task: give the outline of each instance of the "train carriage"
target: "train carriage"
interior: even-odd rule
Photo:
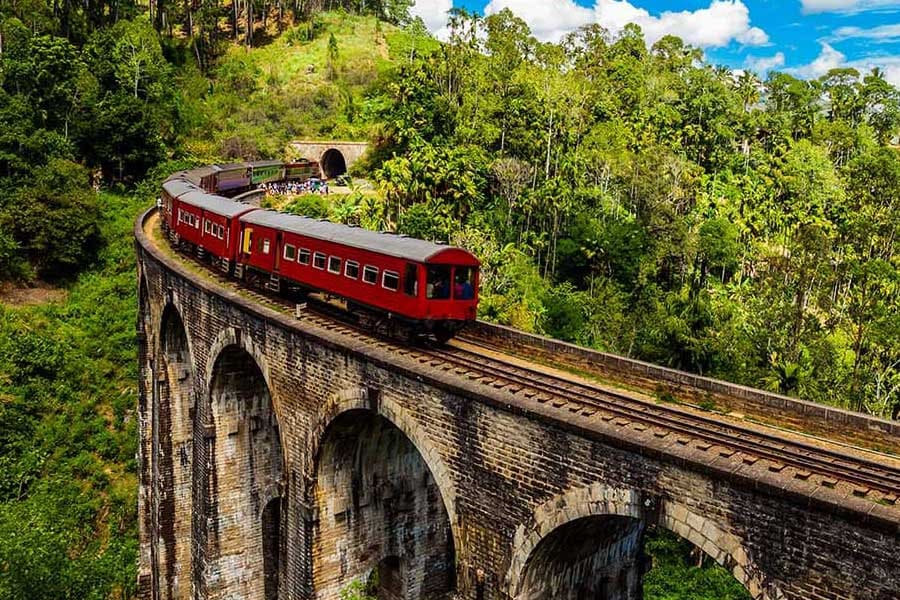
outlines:
[[[226,192],[238,192],[249,188],[251,184],[251,173],[252,169],[248,163],[230,163],[228,164],[219,164],[212,166],[216,170],[214,175],[216,184],[215,190],[209,190],[217,193]]]
[[[465,250],[388,233],[380,233],[314,219],[265,210],[205,191],[206,187],[237,193],[250,188],[254,173],[260,183],[272,177],[287,179],[308,176],[317,162],[283,164],[275,160],[256,163],[234,163],[175,173],[163,183],[161,195],[162,224],[177,247],[194,252],[249,283],[263,279],[269,288],[280,290],[283,282],[287,287],[322,293],[345,300],[349,311],[372,324],[389,324],[388,329],[410,333],[430,333],[443,342],[477,317],[479,261]]]
[[[239,217],[257,208],[195,189],[180,196],[175,203],[175,224],[174,228],[179,240],[187,242],[197,248],[201,255],[208,253],[219,267],[228,272],[233,264],[239,245],[240,226]]]
[[[189,171],[189,179],[205,191],[209,193],[216,193],[217,169],[212,166],[205,166]]]
[[[284,178],[288,181],[306,181],[312,178],[321,178],[321,169],[318,161],[308,160],[300,160],[292,163],[286,163],[284,166]]]
[[[164,229],[166,233],[174,231],[175,225],[174,219],[175,213],[175,203],[179,197],[197,189],[191,182],[181,178],[186,173],[182,172],[172,176],[163,183],[160,198],[161,204],[160,211]]]
[[[349,306],[386,315],[391,318],[422,326],[440,339],[447,339],[467,322],[475,319],[476,312],[479,261],[470,253],[461,249],[392,234],[375,232],[314,219],[260,209],[241,217],[241,248],[237,260],[241,266],[313,290],[318,290],[346,300]]]
[[[251,177],[250,181],[251,185],[258,185],[282,180],[284,177],[284,164],[280,161],[258,161],[250,163],[251,171]]]

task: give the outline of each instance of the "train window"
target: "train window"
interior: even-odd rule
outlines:
[[[335,274],[340,274],[341,270],[341,258],[334,256],[330,256],[328,264],[328,272]]]
[[[407,263],[405,268],[404,279],[404,291],[406,295],[413,297],[418,297],[418,269],[416,264],[411,263]]]
[[[293,261],[296,256],[296,247],[287,243],[284,247],[283,257],[285,260],[289,260]]]
[[[352,279],[358,279],[359,273],[359,263],[354,261],[350,261],[348,260],[345,265],[345,276]]]
[[[308,265],[310,261],[310,251],[304,248],[300,248],[297,257],[297,262],[304,265]]]
[[[314,255],[313,266],[318,269],[325,269],[326,265],[326,255],[320,252],[316,252]]]
[[[265,238],[261,238],[258,247],[260,251],[264,254],[268,254],[270,250],[270,240]]]
[[[382,286],[386,289],[393,291],[397,291],[399,288],[399,274],[395,272],[391,271],[383,271]]]
[[[219,227],[218,225],[219,231],[219,235],[217,236],[221,239],[224,239],[225,237],[225,227],[220,225]]]
[[[204,221],[204,233],[206,234],[210,234],[210,222],[207,218]]]
[[[450,298],[451,266],[438,265],[436,266],[429,266],[427,270],[426,295],[428,299],[446,299]]]
[[[365,265],[363,272],[363,281],[373,285],[377,283],[378,273],[378,268],[370,265]]]
[[[454,271],[454,288],[453,297],[457,300],[470,300],[474,298],[475,270],[473,267],[463,266],[457,266]]]
[[[195,218],[195,222],[194,224],[196,229],[200,230],[200,220],[199,218]]]

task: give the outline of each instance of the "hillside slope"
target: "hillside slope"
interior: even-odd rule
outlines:
[[[197,156],[251,159],[281,156],[288,141],[298,139],[331,139],[368,140],[377,132],[380,101],[377,92],[378,81],[414,52],[436,48],[437,42],[430,37],[377,21],[374,17],[351,15],[341,12],[317,14],[310,22],[294,26],[261,47],[251,49],[235,45],[229,48],[208,80],[188,66],[180,79],[188,107],[196,116],[196,126],[187,134],[186,145],[188,152]]]

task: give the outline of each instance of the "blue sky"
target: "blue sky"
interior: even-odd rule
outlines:
[[[642,25],[650,41],[669,33],[676,34],[702,48],[710,61],[737,69],[750,68],[763,74],[770,69],[784,70],[803,77],[817,77],[833,67],[851,66],[865,72],[878,65],[894,84],[900,86],[900,0],[440,0],[418,0],[413,9],[440,38],[445,12],[452,6],[460,6],[482,14],[489,14],[507,7],[527,21],[539,39],[555,41],[568,32],[587,22],[598,22],[614,32],[629,21]]]

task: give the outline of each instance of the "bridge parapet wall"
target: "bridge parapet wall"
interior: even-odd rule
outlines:
[[[634,359],[590,349],[561,341],[495,324],[479,321],[476,325],[466,331],[467,335],[529,354],[539,351],[544,356],[606,376],[611,380],[644,389],[650,394],[665,392],[675,395],[678,399],[695,405],[710,401],[730,412],[748,414],[775,424],[791,427],[799,431],[823,435],[833,439],[867,444],[878,449],[893,450],[900,454],[900,423],[779,394],[677,370]]]

